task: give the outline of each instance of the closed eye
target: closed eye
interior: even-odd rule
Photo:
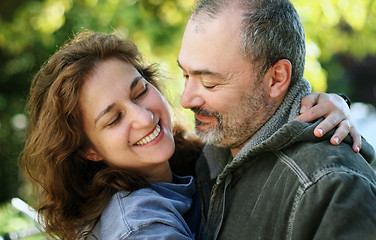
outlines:
[[[113,121],[108,124],[109,127],[116,125],[121,119],[123,114],[122,112],[119,112],[117,116]]]
[[[207,89],[214,89],[212,88],[216,87],[216,85],[210,86],[205,86],[205,85],[203,86]]]
[[[142,92],[141,92],[133,99],[136,100],[140,98],[145,95],[148,91],[148,84],[145,84],[144,86],[144,90],[143,88]]]

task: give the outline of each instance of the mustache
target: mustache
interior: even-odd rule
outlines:
[[[206,116],[214,117],[218,119],[219,122],[222,122],[222,118],[223,118],[218,112],[210,111],[200,107],[195,107],[191,109],[193,112],[199,115]]]

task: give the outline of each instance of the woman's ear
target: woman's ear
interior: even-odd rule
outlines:
[[[271,67],[269,69],[266,74],[269,74],[269,96],[272,98],[283,98],[288,88],[291,81],[292,69],[292,65],[290,61],[286,59],[281,59]]]
[[[96,161],[94,162],[102,161],[103,159],[103,158],[99,156],[95,150],[91,148],[88,148],[88,149],[82,152],[82,156],[91,161]]]

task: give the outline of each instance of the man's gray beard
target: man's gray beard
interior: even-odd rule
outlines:
[[[201,108],[193,108],[192,111],[201,115],[215,117],[217,120],[217,125],[208,129],[206,132],[199,131],[197,127],[198,125],[202,124],[199,120],[195,119],[195,131],[196,133],[202,141],[208,144],[218,145],[224,138],[223,125],[222,127],[223,121],[223,116],[222,116],[216,112],[212,112]]]
[[[222,130],[217,126],[213,127],[215,128],[210,128],[207,132],[203,132],[199,131],[196,127],[196,133],[202,141],[208,144],[218,145],[224,138],[224,134]]]

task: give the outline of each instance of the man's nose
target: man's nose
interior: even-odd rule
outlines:
[[[184,90],[180,98],[181,104],[184,108],[189,109],[202,106],[204,104],[204,100],[200,93],[200,87],[198,82],[197,84],[194,80],[190,79],[187,79],[185,85]]]

